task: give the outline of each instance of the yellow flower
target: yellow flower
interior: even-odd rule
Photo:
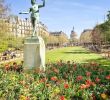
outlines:
[[[55,95],[54,93],[50,93],[50,97],[52,98],[56,96]]]
[[[60,91],[59,87],[57,87],[52,91],[56,94],[60,93]]]
[[[14,81],[17,79],[15,78],[17,77],[13,76],[10,78]]]
[[[104,93],[103,94],[102,92],[101,97],[105,100],[107,99],[107,95]]]
[[[26,96],[22,95],[21,94],[19,100],[26,100],[27,99]]]

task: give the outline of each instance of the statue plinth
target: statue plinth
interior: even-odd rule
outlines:
[[[40,54],[40,45],[39,40],[37,36],[32,36],[27,38],[26,38],[24,42],[24,69],[33,69],[40,68],[41,63]]]

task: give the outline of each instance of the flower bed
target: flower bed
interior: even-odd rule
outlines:
[[[83,64],[76,64],[72,63],[72,65],[69,61],[66,63],[64,63],[61,61],[54,64],[47,64],[46,70],[45,74],[43,71],[37,70],[31,71],[27,73],[22,71],[20,73],[14,70],[7,70],[4,68],[0,69],[0,98],[3,100],[48,100],[105,100],[110,99],[110,70],[105,70],[99,65],[95,63]]]

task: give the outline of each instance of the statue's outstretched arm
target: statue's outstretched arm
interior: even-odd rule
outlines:
[[[21,12],[18,14],[29,14],[30,13],[30,9],[28,12]]]
[[[43,4],[42,5],[38,5],[38,8],[44,7],[45,5],[45,0],[41,0],[43,1]]]
[[[21,12],[18,14],[29,14],[29,12]]]

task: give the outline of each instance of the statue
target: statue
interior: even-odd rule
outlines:
[[[29,12],[21,12],[19,14],[28,14],[31,13],[31,23],[32,23],[32,27],[33,27],[33,33],[32,33],[32,36],[35,36],[35,33],[38,36],[38,33],[37,30],[38,30],[38,24],[39,24],[39,8],[41,8],[45,6],[45,0],[42,0],[43,1],[43,4],[42,5],[39,5],[36,3],[36,0],[31,0],[32,7],[29,9]],[[37,34],[36,33],[37,33]]]
[[[45,45],[44,41],[41,36],[38,36],[38,30],[39,26],[38,28],[39,22],[39,8],[44,7],[45,5],[45,0],[41,0],[43,1],[43,4],[42,5],[38,5],[36,2],[36,0],[31,0],[32,7],[30,8],[28,12],[21,12],[18,14],[27,14],[31,13],[31,21],[33,29],[32,36],[25,39],[24,46],[24,65],[25,69],[26,67],[30,69],[40,67],[40,69],[45,71]]]

